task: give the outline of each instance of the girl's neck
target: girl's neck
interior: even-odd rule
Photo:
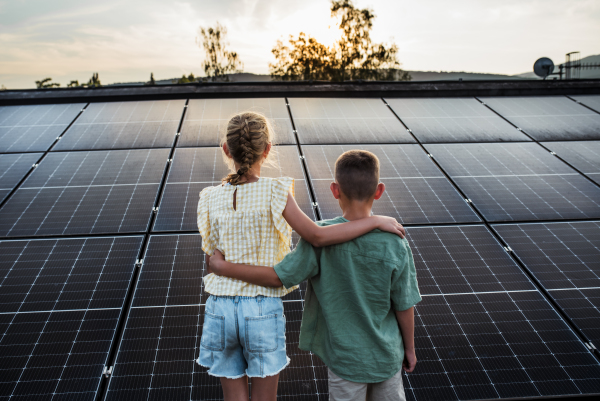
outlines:
[[[261,168],[262,162],[260,161],[252,165],[249,169],[243,176],[240,182],[249,183],[257,182],[259,180],[261,172]],[[236,170],[240,168],[240,166],[238,163],[234,163],[235,167]]]

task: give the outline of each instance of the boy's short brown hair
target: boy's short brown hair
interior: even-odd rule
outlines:
[[[335,179],[344,195],[350,199],[355,200],[367,200],[375,194],[379,180],[379,161],[376,155],[370,152],[362,150],[350,150],[340,155],[335,164]]]

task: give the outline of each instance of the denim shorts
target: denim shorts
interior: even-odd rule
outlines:
[[[259,296],[255,297],[225,296],[215,296],[211,295],[206,302],[199,357],[196,363],[209,368],[208,373],[213,376],[234,379],[245,376],[262,378],[278,374],[290,361],[286,354],[285,333],[285,317],[283,313],[283,304],[281,298]]]

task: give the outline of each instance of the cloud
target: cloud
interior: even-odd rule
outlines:
[[[36,80],[48,75],[64,85],[72,79],[87,80],[93,72],[99,72],[103,83],[147,80],[151,71],[157,79],[174,77],[191,72],[201,73],[202,52],[195,43],[198,26],[212,26],[217,20],[227,26],[230,49],[238,52],[248,72],[267,73],[272,56],[270,51],[276,40],[303,31],[330,45],[338,34],[330,19],[329,2],[322,0],[295,2],[267,0],[224,0],[207,2],[144,0],[119,1],[105,0],[101,3],[84,3],[78,0],[30,1],[0,1],[0,83],[10,88],[32,87]],[[505,0],[501,2],[486,0],[431,0],[419,2],[404,0],[354,0],[357,7],[371,7],[377,16],[372,37],[377,41],[394,41],[399,45],[401,61],[406,69],[433,70],[461,70],[485,72],[516,73],[528,71],[537,57],[548,56],[560,63],[567,51],[580,50],[583,56],[600,52],[595,38],[600,37],[600,2],[593,0],[572,0],[566,3],[558,0]]]

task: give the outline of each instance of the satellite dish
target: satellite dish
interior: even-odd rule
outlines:
[[[551,59],[545,57],[541,57],[543,58],[538,59],[534,64],[533,70],[536,75],[545,79],[548,76],[553,73],[554,69],[554,65]]]

